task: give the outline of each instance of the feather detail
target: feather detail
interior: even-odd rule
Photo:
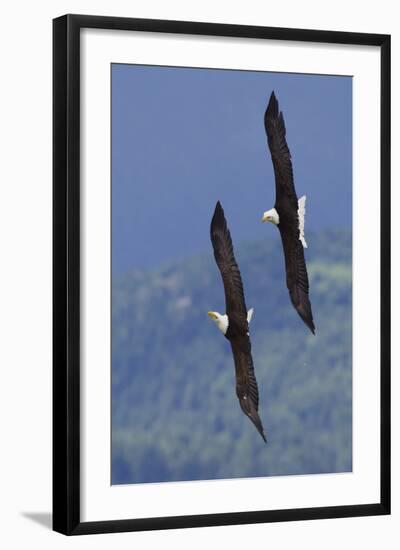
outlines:
[[[252,309],[249,309],[247,315],[247,320],[249,324],[251,320],[254,312],[254,308],[250,308]]]
[[[305,218],[305,209],[306,197],[304,194],[298,201],[298,208],[299,230],[299,240],[301,241],[304,248],[307,248],[307,244],[305,240],[304,232]]]

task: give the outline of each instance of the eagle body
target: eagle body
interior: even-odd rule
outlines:
[[[309,284],[304,253],[304,248],[308,246],[305,241],[304,234],[305,195],[298,200],[294,184],[291,156],[286,140],[286,130],[283,115],[279,110],[279,106],[274,93],[272,92],[264,118],[264,122],[275,175],[276,199],[274,209],[264,213],[263,221],[271,221],[278,227],[281,237],[285,261],[286,283],[291,301],[301,318],[314,335],[315,329],[309,295]]]
[[[221,274],[224,287],[226,308],[226,314],[222,315],[217,312],[209,312],[209,316],[213,318],[219,328],[230,342],[235,366],[236,392],[242,411],[254,424],[264,441],[266,442],[264,431],[258,412],[259,397],[252,356],[249,332],[249,322],[253,314],[253,309],[247,310],[240,272],[234,256],[232,241],[221,204],[218,202],[211,222],[210,233],[215,259]]]

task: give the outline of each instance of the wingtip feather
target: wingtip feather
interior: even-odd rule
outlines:
[[[279,113],[279,104],[276,98],[274,91],[272,91],[265,114],[265,118],[268,119],[274,119],[278,117]]]
[[[266,445],[267,443],[267,439],[265,435],[264,429],[262,425],[261,420],[258,418],[260,424],[259,426],[257,422],[252,419],[255,426],[258,432],[262,438]]]
[[[262,425],[261,420],[260,421],[260,427],[259,427],[256,425],[257,430],[261,436],[265,443],[266,445],[267,443],[267,439],[265,434],[264,429]]]
[[[216,204],[211,224],[211,229],[214,227],[224,225],[225,221],[224,211],[220,202],[219,200]]]
[[[265,443],[266,445],[267,443],[267,439],[264,432],[261,433],[260,431],[260,434]]]
[[[220,215],[224,216],[224,211],[221,204],[219,200],[218,200],[216,204],[214,214]]]
[[[309,328],[313,335],[315,335],[316,329],[312,318],[310,319],[303,318],[303,320],[308,328]]]

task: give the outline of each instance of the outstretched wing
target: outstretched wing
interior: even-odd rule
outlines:
[[[235,364],[236,382],[236,391],[242,411],[255,425],[262,438],[266,441],[262,423],[258,414],[258,390],[251,353],[251,346],[248,331],[247,311],[240,272],[234,256],[232,241],[221,204],[218,202],[212,219],[210,231],[215,259],[221,273],[225,292],[226,310],[229,320],[228,330]]]
[[[276,192],[276,205],[280,218],[279,226],[284,250],[286,271],[286,281],[292,303],[302,319],[314,334],[315,329],[309,296],[309,285],[302,241],[300,239],[300,222],[298,213],[299,207],[297,196],[294,184],[293,172],[290,152],[286,140],[286,132],[283,114],[279,110],[279,105],[274,93],[272,92],[264,117],[264,123],[275,174]]]
[[[279,105],[274,93],[272,92],[264,117],[264,123],[273,164],[275,176],[276,190],[276,203],[279,203],[283,197],[290,200],[293,207],[297,209],[297,197],[294,184],[291,155],[286,140],[286,130],[282,112],[279,112]]]
[[[254,424],[264,441],[266,442],[266,439],[262,423],[258,413],[258,407],[259,399],[257,382],[255,376],[253,363],[250,346],[250,341],[247,335],[247,342],[231,341],[231,345],[235,364],[236,382],[236,391],[242,411]]]
[[[310,329],[313,334],[315,334],[315,328],[309,296],[309,285],[303,245],[299,238],[299,231],[295,227],[283,229],[278,226],[281,235],[285,258],[286,278],[286,283],[292,303],[301,318]]]
[[[236,322],[242,325],[243,331],[247,333],[247,311],[240,272],[234,256],[233,246],[230,234],[221,204],[218,200],[216,205],[210,228],[210,234],[214,252],[214,256],[222,277],[225,292],[226,310],[227,315],[231,319],[235,318]]]

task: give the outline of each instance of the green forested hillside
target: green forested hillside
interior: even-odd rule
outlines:
[[[240,244],[234,248],[242,274],[248,308],[255,307],[255,312],[250,327],[254,361],[260,396],[260,413],[269,443],[264,444],[251,422],[241,412],[235,392],[234,367],[229,343],[207,316],[209,309],[224,312],[224,297],[222,283],[210,249],[210,253],[170,264],[153,271],[133,271],[113,280],[112,299],[112,483],[129,483],[350,471],[352,465],[351,432],[351,233],[347,230],[307,235],[309,248],[306,252],[314,317],[317,331],[314,337],[297,315],[290,302],[284,279],[283,258],[278,234],[263,241]]]

